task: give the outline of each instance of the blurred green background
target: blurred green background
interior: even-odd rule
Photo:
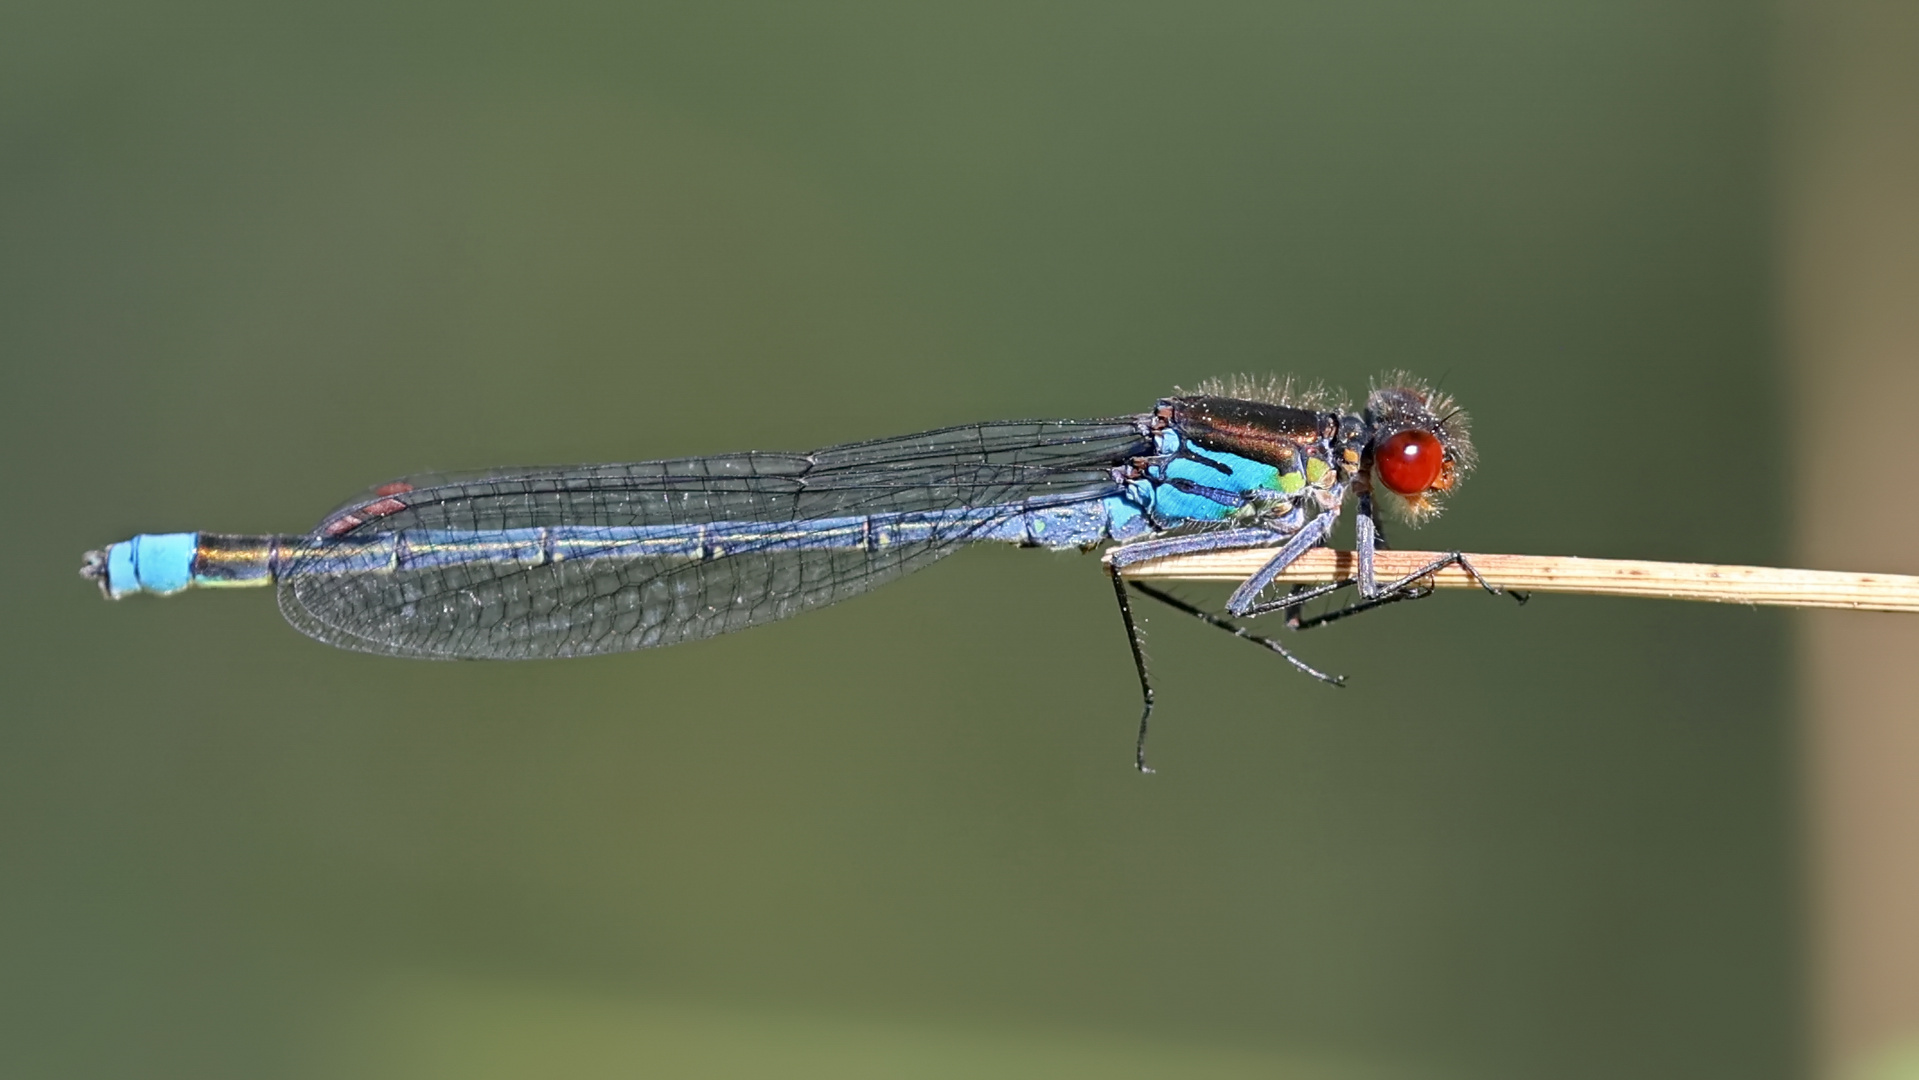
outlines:
[[[432,665],[335,652],[287,629],[264,591],[105,605],[74,573],[81,551],[146,530],[298,531],[365,484],[418,470],[805,447],[992,417],[1117,415],[1214,374],[1287,371],[1357,390],[1386,366],[1438,376],[1476,416],[1484,463],[1420,547],[1742,562],[1782,561],[1787,460],[1769,311],[1769,7],[1758,3],[343,5],[98,2],[12,5],[0,22],[0,493],[8,528],[0,734],[0,1072],[10,1077],[1057,1076],[1789,1077],[1803,1068],[1786,625],[1779,612],[1548,596],[1524,608],[1457,593],[1324,630],[1298,647],[1352,683],[1340,692],[1170,613],[1148,627],[1161,693],[1153,778],[1129,768],[1137,695],[1109,591],[1091,556],[972,551],[872,595],[787,623],[669,651],[542,665]]]

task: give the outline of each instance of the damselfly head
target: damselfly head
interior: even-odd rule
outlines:
[[[1372,433],[1369,447],[1374,493],[1408,520],[1416,523],[1439,513],[1440,498],[1451,491],[1476,462],[1465,413],[1454,405],[1452,398],[1403,372],[1389,372],[1376,381],[1367,401],[1365,416]]]

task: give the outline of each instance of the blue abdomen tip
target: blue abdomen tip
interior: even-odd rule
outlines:
[[[198,544],[198,533],[177,533],[173,534],[144,534],[110,546],[107,555],[107,587],[109,594],[116,598],[143,591],[163,595],[183,590],[192,583],[192,567]]]

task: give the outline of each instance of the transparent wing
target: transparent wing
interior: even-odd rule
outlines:
[[[834,602],[926,565],[1016,514],[1026,499],[1100,498],[1115,491],[1111,468],[1149,450],[1138,417],[1097,421],[1027,421],[980,424],[828,448],[810,454],[750,453],[617,465],[501,470],[478,475],[417,477],[380,487],[331,515],[283,565],[279,593],[281,610],[296,629],[331,644],[367,652],[431,658],[527,658],[589,655],[671,644],[740,629]],[[989,510],[929,531],[919,539],[874,550],[737,545],[716,558],[598,558],[530,565],[501,561],[382,572],[327,572],[330,551],[344,543],[412,529],[479,533],[546,527],[605,528],[726,522],[797,523],[878,513]]]

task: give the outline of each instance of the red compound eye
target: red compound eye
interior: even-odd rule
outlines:
[[[1389,437],[1375,449],[1374,460],[1380,481],[1390,490],[1402,496],[1416,496],[1429,490],[1440,477],[1444,463],[1444,453],[1439,438],[1426,431],[1414,429],[1399,432]]]

